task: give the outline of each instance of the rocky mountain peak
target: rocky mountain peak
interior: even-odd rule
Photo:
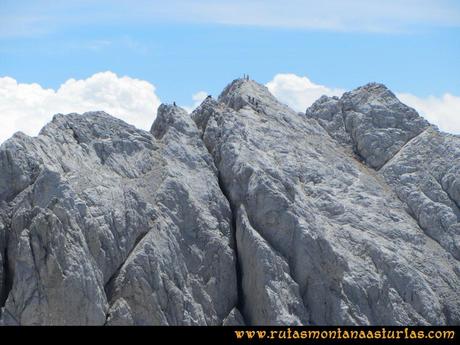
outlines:
[[[161,104],[158,109],[156,118],[152,126],[150,131],[157,139],[161,139],[171,127],[178,131],[185,134],[192,134],[196,131],[196,127],[186,110],[182,108],[175,105]]]
[[[344,110],[369,111],[371,116],[377,118],[389,117],[389,116],[397,118],[402,117],[409,120],[415,120],[420,119],[420,117],[415,110],[400,102],[396,95],[383,84],[377,83],[369,83],[352,91],[344,93],[341,99]],[[385,126],[384,122],[381,126]]]
[[[351,92],[362,93],[366,93],[376,95],[376,96],[386,94],[393,96],[391,97],[396,97],[386,85],[381,83],[373,82],[371,82],[357,88],[353,91]]]
[[[130,125],[119,119],[114,117],[107,113],[102,111],[93,111],[80,114],[75,113],[65,114],[56,114],[50,123],[43,127],[39,134],[42,136],[54,137],[58,140],[63,140],[55,137],[71,132],[74,139],[79,143],[87,143],[101,139],[113,139],[131,134],[138,131],[134,126]]]
[[[309,108],[306,112],[307,117],[315,118],[328,133],[339,142],[351,147],[359,155],[373,168],[379,169],[403,147],[406,143],[429,127],[429,123],[424,119],[413,109],[402,103],[384,84],[370,83],[352,91],[344,93],[341,98],[322,97]]]
[[[270,92],[267,87],[252,80],[243,78],[241,79],[237,79],[227,85],[218,98],[218,100],[233,109],[237,111],[245,106],[249,106],[255,108],[271,104],[278,102],[274,96]]]
[[[298,114],[272,96],[265,86],[244,78],[229,83],[217,100],[208,97],[191,115],[176,105],[161,104],[150,132],[140,130],[103,112],[58,115],[34,138],[19,133],[0,146],[0,324],[183,325],[261,324],[268,325],[304,324],[355,325],[460,324],[460,137],[438,132],[382,84],[371,83],[338,97],[322,97],[303,114]]]

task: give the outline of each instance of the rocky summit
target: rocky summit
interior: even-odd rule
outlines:
[[[246,78],[232,81],[216,100],[209,96],[191,115],[175,105],[161,105],[150,132],[140,130],[103,112],[57,115],[35,138],[18,133],[0,146],[0,325],[456,325],[460,325],[460,137],[443,133],[397,99],[384,85],[372,83],[344,94],[341,98],[323,96],[303,113],[297,113],[273,97],[266,87]]]

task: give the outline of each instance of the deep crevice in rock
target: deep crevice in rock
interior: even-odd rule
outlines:
[[[362,156],[357,146],[356,136],[353,132],[351,128],[348,128],[346,118],[347,117],[346,112],[354,109],[345,109],[343,104],[339,103],[340,115],[345,133],[348,134],[351,141],[351,147],[353,152],[362,163],[369,167],[378,172],[382,169],[395,157],[410,143],[431,128],[433,126],[428,126],[419,133],[410,138],[393,154],[382,164],[378,167],[371,167],[368,163],[366,157]],[[342,145],[328,130],[321,122],[317,121],[318,125],[322,127],[326,132],[330,138],[331,138],[335,141],[340,145]]]
[[[4,238],[5,248],[2,254],[3,258],[3,280],[2,284],[3,288],[0,292],[0,308],[4,307],[7,299],[12,289],[13,281],[12,273],[10,269],[9,261],[8,256],[8,242],[10,225],[5,229]]]
[[[10,275],[8,271],[8,266],[7,249],[4,249],[6,250],[2,253],[3,257],[3,280],[2,285],[3,289],[0,292],[0,308],[4,307],[9,294],[11,290],[12,285],[10,281]]]
[[[233,204],[230,198],[221,177],[220,171],[217,167],[218,171],[218,184],[221,191],[224,196],[227,200],[229,204],[231,213],[231,224],[232,238],[234,247],[235,257],[235,265],[237,284],[237,302],[236,307],[246,322],[247,318],[243,310],[244,302],[244,293],[242,285],[242,272],[239,261],[239,254],[237,241],[236,236],[237,216],[236,212],[236,208]]]
[[[104,291],[106,295],[107,301],[110,305],[113,295],[113,288],[114,288],[113,284],[115,281],[124,265],[127,261],[138,245],[145,237],[150,232],[148,231],[144,233],[140,233],[136,239],[131,249],[126,256],[126,257],[120,264],[104,285]]]
[[[435,182],[436,182],[440,189],[455,206],[458,209],[454,211],[456,214],[460,213],[460,204],[450,195],[449,191],[445,189],[443,185],[441,180],[437,178],[434,174],[430,172],[430,174]]]
[[[199,129],[201,133],[198,137],[199,137],[207,151],[209,153],[216,168],[217,174],[217,180],[219,188],[226,199],[229,205],[231,214],[231,232],[233,245],[233,249],[235,254],[235,266],[237,285],[237,299],[235,307],[237,308],[241,315],[245,323],[246,323],[248,319],[244,312],[244,293],[242,283],[242,271],[239,260],[239,256],[238,245],[236,236],[237,216],[237,207],[233,203],[225,185],[222,178],[218,163],[215,158],[212,152],[206,143],[204,139],[205,134],[206,130],[209,120],[212,115],[206,117],[206,122]],[[232,311],[230,309],[229,313]],[[194,120],[196,125],[195,118]]]
[[[387,160],[378,168],[376,168],[373,170],[379,171],[381,170],[390,162],[408,145],[428,130],[431,127],[427,127],[429,128],[426,128],[422,131],[413,137],[411,138],[402,145],[397,152],[396,152]]]

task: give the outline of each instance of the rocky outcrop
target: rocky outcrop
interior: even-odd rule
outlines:
[[[370,84],[336,98],[322,97],[302,115],[277,101],[265,87],[250,80],[238,79],[227,86],[217,100],[209,97],[190,115],[177,106],[162,105],[150,132],[139,130],[102,112],[58,115],[34,138],[19,133],[0,146],[0,324],[184,325],[299,324],[460,324],[460,264],[459,259],[460,137],[439,132],[401,102],[384,85]]]
[[[11,181],[1,185],[0,194],[11,209],[11,223],[8,229],[8,262],[7,273],[12,284],[2,312],[3,323],[10,324],[103,324],[131,323],[136,324],[220,324],[236,304],[235,256],[232,245],[230,209],[218,186],[212,160],[198,137],[188,137],[189,133],[171,127],[160,141],[149,133],[138,130],[104,113],[88,113],[83,115],[57,115],[36,139],[19,134],[1,146],[0,182]],[[173,115],[193,126],[193,122],[178,110]],[[157,123],[160,129],[162,116],[160,111]],[[205,187],[200,183],[205,180],[209,181]]]
[[[412,109],[403,104],[382,84],[369,84],[346,94],[340,99],[323,97],[307,110],[307,116],[316,119],[334,139],[346,147],[352,145],[355,152],[371,167],[378,169],[387,182],[407,206],[407,210],[414,218],[425,232],[447,250],[458,260],[460,259],[460,174],[460,137],[440,132],[431,126]]]
[[[6,279],[5,271],[6,261],[5,262],[6,256],[5,248],[6,240],[6,234],[4,221],[1,216],[0,219],[0,305],[3,305],[5,300],[7,296]]]
[[[269,325],[301,325],[307,323],[307,313],[303,305],[298,284],[291,278],[288,264],[284,258],[276,253],[257,231],[252,228],[244,207],[239,206],[236,232],[238,247],[238,252],[242,274],[242,286],[244,305],[244,312],[249,323]]]
[[[130,306],[131,312],[117,313],[124,317],[131,314],[135,324],[176,324],[203,325],[222,324],[237,302],[236,268],[231,229],[231,212],[227,201],[220,191],[216,177],[217,172],[210,156],[199,137],[197,128],[187,113],[180,108],[162,105],[151,131],[160,144],[159,154],[167,161],[162,184],[155,192],[155,201],[158,211],[157,220],[151,224],[152,228],[129,256],[109,285],[108,291],[112,301],[122,301]],[[111,324],[116,320],[116,312],[111,318]]]
[[[403,204],[381,175],[364,165],[351,151],[353,141],[345,128],[336,127],[343,140],[336,140],[331,129],[320,126],[310,110],[307,118],[296,113],[274,99],[264,87],[252,81],[236,80],[224,90],[218,101],[206,100],[192,115],[202,132],[204,142],[213,156],[220,174],[221,184],[238,216],[236,221],[237,243],[243,293],[241,301],[245,319],[254,324],[269,324],[306,322],[312,324],[429,324],[458,323],[460,315],[458,295],[459,263],[436,242],[424,234],[417,223],[405,210]],[[360,135],[373,136],[372,115],[357,103],[356,109],[363,109],[362,121],[371,121],[366,130],[355,130],[356,140],[361,141]],[[387,93],[376,90],[358,89],[355,93],[370,92],[375,94],[355,98],[384,104]],[[373,150],[373,155],[383,151],[385,157],[374,162],[386,162],[396,150],[396,146],[386,151]],[[407,122],[411,118],[424,127],[424,123],[409,110],[401,115]],[[392,140],[403,144],[413,136],[414,132]],[[387,104],[395,118],[401,106],[396,102],[397,107]],[[402,131],[403,125],[396,123],[397,129],[387,131],[390,135]],[[339,100],[333,98],[328,105]]]
[[[223,326],[241,326],[245,324],[244,320],[241,314],[237,308],[234,308],[224,320],[223,322]]]
[[[307,110],[306,115],[316,119],[328,132],[334,138],[342,143],[351,145],[356,153],[371,167],[379,169],[391,158],[410,140],[429,126],[428,122],[419,116],[416,111],[400,102],[393,93],[381,84],[371,83],[353,91],[345,93],[340,100],[336,97],[331,98],[324,96],[316,102]]]
[[[401,200],[405,202],[408,208],[408,212],[415,218],[422,229],[456,258],[460,261],[460,152],[459,137],[452,135],[441,133],[434,128],[430,127],[403,147],[400,152],[387,163],[380,171],[388,183],[396,192]]]

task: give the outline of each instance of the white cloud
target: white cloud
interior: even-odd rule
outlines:
[[[199,105],[205,100],[208,95],[208,92],[204,91],[200,91],[196,93],[192,96],[193,101],[194,101],[196,106],[195,107]]]
[[[311,81],[306,76],[301,77],[294,74],[276,74],[272,81],[268,82],[266,85],[270,92],[282,102],[288,105],[296,111],[304,112],[311,104],[323,95],[332,96],[339,96],[345,91],[340,89],[331,88],[321,85],[316,84]]]
[[[405,93],[401,93],[397,95],[400,100],[406,104],[414,108],[429,121],[439,127],[443,131],[456,134],[460,134],[460,97],[447,93],[440,97],[430,96],[426,98],[421,98],[411,94]]]
[[[17,131],[21,131],[29,135],[36,135],[43,126],[57,113],[83,112],[88,111],[103,110],[139,128],[148,130],[153,123],[160,100],[155,92],[155,86],[146,81],[125,77],[120,77],[111,72],[101,72],[82,80],[69,79],[56,90],[44,88],[38,84],[34,83],[29,84],[19,83],[13,78],[5,77],[0,78],[0,143],[12,136]],[[306,77],[298,76],[294,74],[277,74],[266,86],[279,100],[287,104],[296,110],[302,112],[322,95],[341,95],[343,90],[316,84]],[[423,116],[442,130],[447,132],[460,134],[460,97],[447,93],[441,97],[430,96],[425,98],[419,97],[409,93],[399,93],[398,97],[405,103],[414,108]],[[204,91],[199,91],[192,96],[193,105],[183,107],[189,112],[193,111],[206,97],[208,93]]]
[[[119,77],[111,72],[97,73],[86,79],[82,80],[69,79],[56,90],[43,88],[38,84],[22,84],[9,77],[0,77],[0,143],[8,138],[17,131],[21,131],[29,135],[37,135],[40,129],[57,113],[83,112],[87,111],[102,110],[142,129],[149,129],[155,117],[160,101],[155,92],[155,86],[146,81],[125,77]]]
[[[209,94],[208,92],[204,91],[199,91],[192,96],[193,104],[192,106],[183,106],[183,107],[186,111],[190,113],[202,103]]]

